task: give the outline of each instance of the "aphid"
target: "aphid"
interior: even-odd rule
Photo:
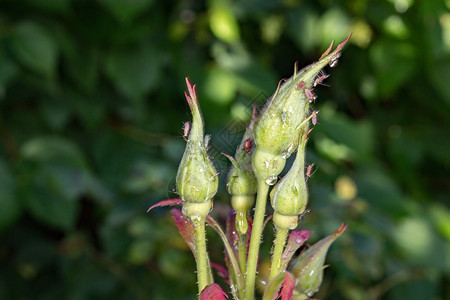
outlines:
[[[185,122],[183,126],[183,137],[186,141],[187,140],[191,127],[191,126],[190,122]]]
[[[338,63],[338,59],[334,59],[336,60],[332,60],[329,64],[329,65],[331,68],[336,67]]]
[[[298,86],[297,89],[298,90],[300,90],[304,87],[305,83],[304,81],[301,81]]]
[[[308,165],[306,173],[307,177],[311,177],[312,175],[312,168],[314,164],[310,164],[312,165]]]
[[[320,84],[322,84],[322,83],[329,75],[323,73],[322,75],[315,79],[313,86],[315,87]]]
[[[332,68],[336,66],[337,66],[339,58],[341,55],[341,53],[338,53],[335,58],[333,58],[329,64],[330,67]]]
[[[307,97],[310,101],[311,102],[316,99],[316,95],[309,89],[305,88],[305,93]]]
[[[248,138],[244,143],[244,149],[246,153],[249,153],[251,150],[253,143],[252,139]]]
[[[312,114],[312,124],[315,125],[317,124],[317,117],[318,111],[314,111]]]

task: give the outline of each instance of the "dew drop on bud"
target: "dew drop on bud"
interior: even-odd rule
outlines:
[[[288,151],[286,151],[282,153],[281,156],[282,158],[286,160],[287,159],[290,157],[291,153]]]
[[[265,180],[268,185],[274,185],[277,181],[278,178],[277,175],[272,175],[270,176]]]

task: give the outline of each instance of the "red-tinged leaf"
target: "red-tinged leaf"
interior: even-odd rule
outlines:
[[[185,95],[188,102],[190,106],[193,104],[197,105],[197,100],[196,85],[191,83],[188,77],[186,77],[186,84],[188,88],[188,90],[189,96],[185,91]]]
[[[191,250],[195,258],[196,258],[196,246],[195,241],[194,226],[190,220],[185,217],[180,209],[172,209],[171,212],[173,218],[175,222],[175,224],[180,234],[183,238]]]
[[[218,275],[223,278],[227,281],[230,281],[228,280],[229,276],[229,273],[227,269],[223,266],[219,264],[212,262],[210,263],[212,268],[216,269]]]
[[[323,58],[324,57],[325,57],[329,54],[332,49],[334,45],[334,40],[333,40],[330,45],[327,49],[321,56],[319,60]]]
[[[338,229],[333,233],[336,235],[340,235],[347,229],[348,225],[345,225],[343,222]]]
[[[339,44],[335,50],[335,52],[337,52],[341,50],[348,41],[350,38],[352,34],[350,33],[348,37],[345,39],[347,40],[345,40]]]
[[[318,291],[322,282],[325,265],[325,260],[328,250],[334,241],[345,231],[347,227],[345,224],[342,224],[336,231],[317,242],[300,254],[293,265],[291,269],[292,274],[295,276],[297,285],[296,290],[305,295],[311,295]]]
[[[182,201],[183,202],[181,198],[171,198],[173,199],[168,199],[160,201],[149,208],[147,211],[148,212],[154,208],[158,207],[173,206],[178,205],[182,205]]]
[[[282,257],[282,266],[283,270],[285,269],[295,253],[304,243],[309,237],[312,232],[312,231],[304,229],[293,230],[289,235],[289,237],[284,251]]]
[[[284,275],[284,280],[281,289],[280,296],[281,300],[290,300],[292,297],[293,291],[295,287],[295,279],[293,275],[291,273],[287,272]]]
[[[214,283],[209,285],[204,288],[200,295],[200,300],[223,300],[228,299],[228,297],[218,284]]]

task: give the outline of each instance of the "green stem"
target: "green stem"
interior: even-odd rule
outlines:
[[[243,297],[244,283],[240,269],[232,248],[225,234],[219,225],[211,216],[207,216],[206,220],[211,227],[218,233],[221,238],[223,242],[231,264],[234,275],[235,280],[239,294],[239,299],[244,299]]]
[[[273,250],[271,269],[269,278],[271,279],[278,275],[280,273],[281,261],[282,256],[289,230],[285,228],[280,228],[278,227],[276,232],[276,236],[274,242],[274,252]]]
[[[197,266],[197,271],[198,283],[199,295],[203,289],[209,284],[209,280],[208,271],[210,269],[208,265],[208,259],[206,247],[205,226],[205,218],[192,219],[194,226],[195,234]]]
[[[269,190],[269,185],[263,180],[258,180],[258,189],[252,231],[249,248],[246,274],[245,279],[246,279],[245,290],[245,300],[253,300],[254,296],[254,292],[256,276],[256,272],[259,253],[259,249],[260,245],[266,206],[268,192]]]
[[[240,269],[243,275],[244,274],[245,274],[246,269],[247,251],[247,235],[245,234],[241,234],[239,235],[238,246],[238,256]]]

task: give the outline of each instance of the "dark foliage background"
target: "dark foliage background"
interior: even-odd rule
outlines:
[[[449,204],[450,136],[450,2],[437,0],[320,0],[239,1],[73,0],[1,0],[0,13],[0,299],[195,299],[194,260],[176,231],[165,208],[146,214],[146,209],[154,202],[173,196],[174,177],[184,148],[181,126],[190,116],[183,94],[187,74],[197,85],[207,130],[212,136],[211,154],[223,176],[228,166],[220,151],[232,153],[255,104],[262,106],[281,78],[291,76],[295,60],[301,67],[317,60],[332,40],[341,41],[352,31],[353,37],[326,83],[331,87],[319,87],[316,108],[321,111],[309,145],[308,161],[314,164],[315,175],[310,180],[310,211],[300,225],[314,231],[311,243],[335,230],[341,222],[349,223],[349,229],[331,248],[325,280],[318,299],[450,299],[450,211]],[[228,209],[228,197],[223,189],[215,199],[216,216],[221,219]],[[220,261],[222,249],[212,230],[208,233],[214,260]],[[272,229],[268,229],[262,265],[267,265]]]

